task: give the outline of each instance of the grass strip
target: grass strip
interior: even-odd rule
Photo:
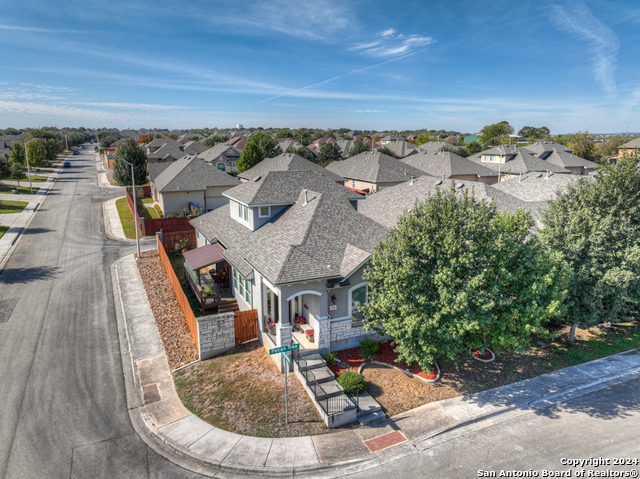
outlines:
[[[27,206],[28,202],[0,200],[0,214],[19,213]]]
[[[130,209],[128,205],[126,197],[117,200],[116,205],[120,219],[124,232],[126,238],[134,239],[136,237],[135,230],[135,223]]]
[[[0,238],[2,237],[5,232],[9,229],[9,226],[0,226]]]
[[[30,188],[27,186],[18,186],[1,184],[0,187],[0,193],[9,193],[14,189],[18,190],[18,194],[31,194]],[[34,195],[39,189],[39,188],[34,187],[33,190]],[[28,185],[28,181],[27,179],[27,183]]]

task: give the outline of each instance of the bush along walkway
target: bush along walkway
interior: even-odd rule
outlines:
[[[318,436],[264,438],[236,434],[208,424],[185,408],[178,396],[163,347],[135,260],[131,254],[112,265],[115,301],[118,312],[119,330],[124,366],[132,368],[126,377],[133,377],[134,381],[126,381],[129,412],[137,431],[145,441],[159,453],[189,470],[195,471],[205,467],[214,472],[224,472],[238,475],[261,474],[288,475],[316,471],[324,476],[346,475],[350,472],[362,471],[427,448],[440,441],[465,432],[464,426],[500,414],[516,415],[533,414],[564,401],[610,385],[640,378],[640,350],[632,350],[505,386],[470,395],[437,401],[397,415],[376,424]]]

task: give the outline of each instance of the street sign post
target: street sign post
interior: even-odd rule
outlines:
[[[269,350],[269,354],[271,355],[275,354],[294,350],[298,350],[300,346],[297,342],[293,344],[289,345],[271,349]]]
[[[291,364],[291,359],[287,353],[288,351],[299,350],[300,345],[296,343],[293,344],[272,349],[268,350],[270,355],[281,353],[284,357],[287,363],[284,369],[285,391],[285,423],[288,424],[288,398],[287,383],[287,379],[289,375],[289,368]]]

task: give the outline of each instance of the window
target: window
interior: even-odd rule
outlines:
[[[239,203],[238,204],[238,216],[243,220],[248,222],[248,207]]]
[[[236,168],[237,167],[237,163],[236,161],[232,161],[231,163],[233,168]]]
[[[351,188],[352,186],[352,188],[356,188],[356,180],[351,180],[352,182]]]
[[[240,275],[238,271],[233,267],[233,282],[235,291],[239,293],[242,298],[246,301],[249,306],[251,306],[251,299],[252,301],[251,292],[251,281],[246,279]]]
[[[368,292],[368,285],[364,285],[356,288],[351,291],[351,311],[352,327],[357,326],[362,326],[363,322],[363,315],[360,311],[362,306],[367,302]]]
[[[259,217],[262,218],[266,217],[270,217],[270,207],[268,206],[264,207],[260,207],[259,210]]]
[[[226,166],[225,163],[221,162],[217,163],[216,167],[222,171],[225,171]]]

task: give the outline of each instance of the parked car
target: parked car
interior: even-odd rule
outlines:
[[[86,145],[81,145],[83,146],[80,148],[85,149],[87,148]]]
[[[68,161],[66,161],[63,163],[63,167],[66,168],[71,167],[71,163]]]
[[[73,152],[73,155],[77,155],[81,152],[80,151],[79,149],[75,149]]]

